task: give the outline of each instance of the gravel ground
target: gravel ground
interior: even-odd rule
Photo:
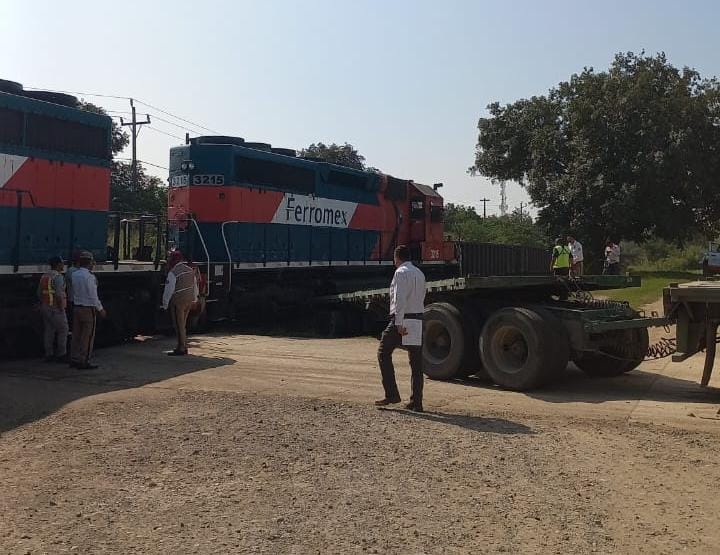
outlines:
[[[291,395],[141,387],[81,398],[47,416],[10,429],[0,437],[0,553],[457,553],[482,552],[572,553],[605,552],[639,553],[716,552],[720,544],[718,483],[720,435],[627,421],[528,415],[523,409],[480,414],[476,411],[430,412],[420,415],[399,410],[379,410],[364,403],[302,398]]]

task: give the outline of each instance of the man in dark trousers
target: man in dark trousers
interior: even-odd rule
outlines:
[[[97,320],[98,315],[102,318],[106,318],[106,313],[98,296],[96,276],[91,271],[95,265],[92,253],[84,251],[79,254],[78,267],[72,277],[73,313],[73,320],[70,365],[78,369],[94,369],[98,366],[91,363],[90,359],[93,351]]]
[[[378,407],[398,403],[401,399],[396,382],[392,356],[394,350],[401,346],[408,351],[411,373],[412,396],[405,408],[418,412],[423,412],[422,335],[422,321],[424,309],[425,287],[425,277],[421,270],[411,263],[409,249],[405,246],[398,246],[394,253],[394,261],[396,268],[390,288],[390,322],[382,334],[378,351],[378,358],[385,394],[384,398],[375,402]]]

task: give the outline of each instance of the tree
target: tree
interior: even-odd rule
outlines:
[[[703,79],[697,71],[687,68],[680,70],[669,64],[663,53],[652,57],[643,54],[617,54],[608,71],[598,72],[589,67],[551,89],[547,95],[520,100],[503,106],[496,102],[488,105],[489,117],[480,119],[475,163],[469,170],[497,180],[515,180],[526,188],[533,202],[539,209],[539,222],[554,235],[570,232],[584,243],[590,259],[600,260],[604,241],[608,237],[640,241],[652,236],[681,242],[699,232],[717,234],[720,217],[720,204],[716,201],[720,190],[720,84],[717,79]]]
[[[161,214],[165,212],[167,205],[167,189],[161,179],[146,174],[141,162],[138,162],[138,185],[136,189],[132,185],[132,166],[130,162],[114,160],[112,164],[110,197],[111,195],[110,209],[117,212],[134,213]],[[118,154],[129,144],[129,135],[112,121],[111,150],[114,157]],[[81,101],[79,107],[84,110],[100,114],[107,115],[104,109],[93,104]]]
[[[314,143],[300,152],[300,157],[305,158],[315,158],[327,162],[360,170],[365,170],[365,159],[351,144],[347,143],[340,145],[333,143],[329,145],[320,142],[316,144]]]
[[[477,214],[474,208],[461,205],[455,205],[450,203],[445,206],[445,229],[456,240],[547,248],[549,244],[548,240],[542,229],[536,224],[528,214],[521,214],[518,210],[507,216],[491,216],[484,218]]]

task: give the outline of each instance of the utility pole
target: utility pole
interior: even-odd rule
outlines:
[[[501,193],[500,214],[502,216],[506,216],[508,207],[507,204],[506,185],[506,181],[501,181],[500,184]]]
[[[522,218],[523,214],[523,209],[524,203],[522,202],[520,202],[519,211],[520,218]]]
[[[486,214],[486,203],[491,200],[487,198],[480,199],[480,200],[483,204],[483,219],[486,219],[487,215]]]
[[[149,116],[146,113],[146,121],[138,122],[136,118],[136,110],[133,99],[130,97],[131,115],[132,118],[130,122],[124,122],[122,117],[120,118],[121,126],[131,126],[132,166],[132,190],[137,192],[137,179],[138,175],[137,168],[137,137],[141,126],[147,124],[151,123]]]

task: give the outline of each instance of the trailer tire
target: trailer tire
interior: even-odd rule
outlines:
[[[537,388],[555,375],[562,364],[563,354],[568,352],[561,349],[561,357],[557,354],[558,329],[559,323],[555,322],[548,325],[548,317],[544,318],[538,311],[520,307],[506,307],[497,311],[490,316],[484,326],[480,338],[480,352],[484,367],[493,382],[506,389],[521,391]]]
[[[630,361],[624,371],[626,373],[631,371],[638,367],[643,361],[647,355],[649,347],[649,334],[647,328],[636,328],[626,331],[631,332],[630,344],[632,348],[629,354]]]
[[[462,321],[465,332],[465,344],[463,360],[455,377],[466,378],[472,375],[482,379],[488,380],[490,379],[487,373],[484,369],[480,355],[479,346],[480,333],[485,322],[487,320],[488,312],[477,307],[469,305],[464,305],[461,310]]]
[[[422,352],[423,358],[423,371],[430,379],[443,380],[448,380],[457,376],[462,366],[463,359],[465,354],[466,336],[461,313],[455,306],[449,303],[439,302],[427,306],[424,312]]]
[[[608,341],[612,345],[608,348],[613,351],[606,354],[594,352],[585,352],[582,357],[575,361],[576,366],[589,375],[595,377],[614,377],[633,370],[643,361],[647,353],[649,345],[649,336],[647,328],[635,328],[621,331],[612,335]]]

